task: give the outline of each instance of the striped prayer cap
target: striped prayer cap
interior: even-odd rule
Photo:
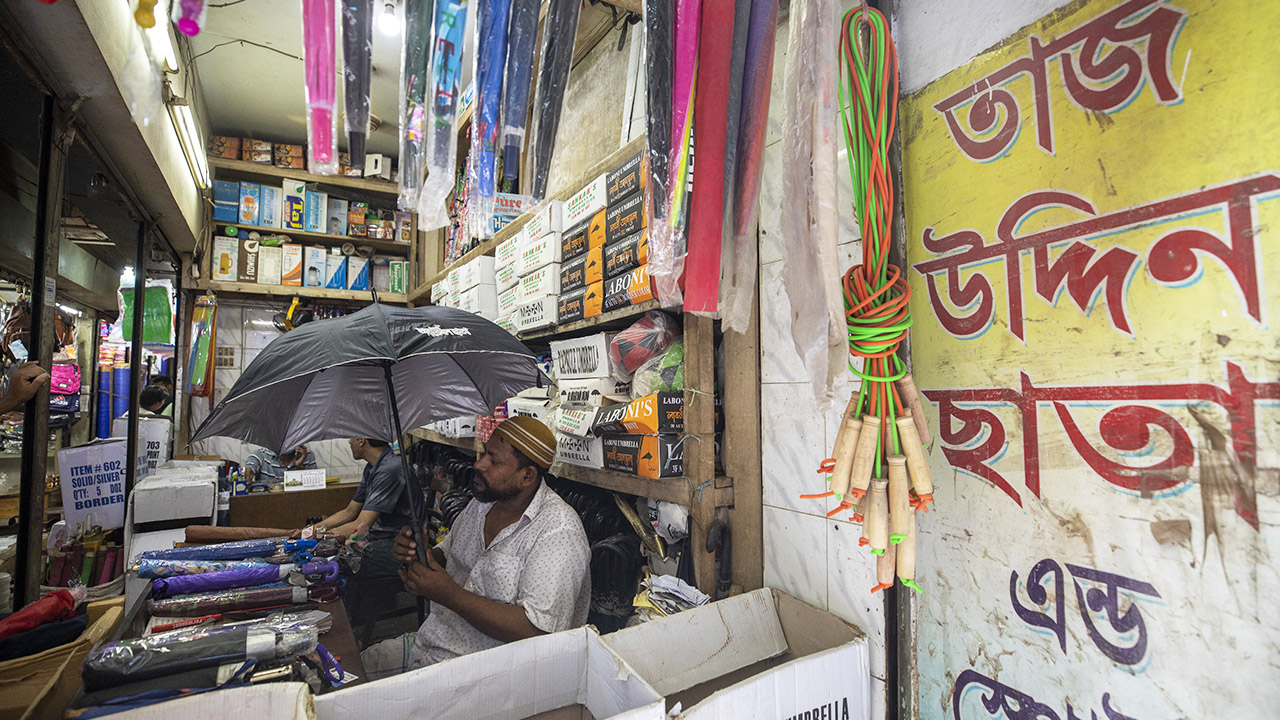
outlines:
[[[528,416],[516,416],[499,423],[493,433],[493,437],[501,437],[545,471],[549,468],[554,458],[556,442],[554,435],[548,427],[536,418]]]

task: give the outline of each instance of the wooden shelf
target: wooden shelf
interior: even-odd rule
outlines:
[[[690,481],[684,477],[654,479],[606,470],[589,468],[558,462],[550,468],[550,474],[569,480],[610,490],[688,506],[690,502]]]
[[[327,300],[354,301],[372,303],[373,299],[371,291],[342,290],[308,287],[302,287],[208,280],[197,284],[198,289],[224,293],[286,297],[298,297]],[[390,304],[404,304],[408,301],[405,293],[378,293],[379,302]]]
[[[361,178],[312,174],[306,171],[238,160],[215,157],[209,157],[209,164],[214,169],[261,177],[286,178],[360,191],[383,196],[398,196],[398,188],[397,184],[382,180],[370,180]]]
[[[409,302],[417,302],[428,295],[432,286],[445,278],[449,272],[480,256],[492,254],[499,244],[519,232],[531,217],[533,213],[525,213],[512,220],[492,238],[483,242],[476,248],[469,251],[415,288],[409,296]],[[624,146],[616,150],[598,162],[567,187],[549,195],[550,199],[563,201],[570,198],[600,174],[612,170],[644,148],[645,136],[641,135]]]
[[[656,299],[635,305],[629,306],[594,317],[548,328],[530,331],[517,334],[517,338],[523,341],[527,340],[554,339],[573,334],[590,334],[585,332],[596,328],[614,323],[619,323],[641,315],[651,310],[661,309],[661,304]]]
[[[354,245],[366,245],[372,247],[376,250],[401,254],[407,254],[410,247],[408,243],[361,237],[356,237],[318,233],[282,228],[257,226],[223,221],[215,221],[214,225],[220,227],[231,226],[273,235],[287,236],[292,239],[299,238],[314,240],[333,246],[339,246],[348,242]],[[216,232],[215,237],[221,236]]]
[[[483,452],[483,444],[476,437],[466,438],[451,438],[434,431],[423,428],[416,428],[409,431],[409,435],[416,438],[465,450],[477,452]]]

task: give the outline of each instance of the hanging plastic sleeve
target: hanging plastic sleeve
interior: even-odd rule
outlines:
[[[683,303],[681,285],[687,247],[686,238],[688,202],[692,186],[692,161],[694,141],[692,132],[693,100],[696,87],[696,71],[701,10],[701,0],[676,0],[673,27],[674,46],[671,107],[671,135],[668,160],[670,179],[666,204],[666,223],[651,227],[649,267],[654,289],[658,299],[664,307],[673,307]]]
[[[432,0],[408,0],[405,5],[405,37],[402,51],[400,125],[400,170],[398,206],[401,210],[412,211],[417,207],[426,165],[426,147],[429,131],[427,124],[432,80],[430,76],[433,50],[440,42],[436,28],[437,7]]]
[[[471,47],[476,49],[469,58],[463,56],[463,62],[470,64],[470,75],[473,79],[471,91],[473,112],[468,130],[470,151],[465,159],[468,203],[464,237],[469,244],[483,235],[483,217],[484,203],[480,193],[480,178],[479,89],[480,59],[482,55],[482,40],[481,31],[486,10],[495,0],[473,0],[473,21],[468,26],[471,37]]]
[[[473,120],[479,145],[472,145],[477,158],[478,192],[481,197],[492,198],[496,191],[499,129],[501,125],[499,114],[502,104],[503,73],[506,62],[508,26],[511,14],[511,0],[483,0],[479,3],[481,18],[478,29],[475,58],[477,67],[476,109]],[[484,227],[490,225],[485,218]]]
[[[302,0],[305,88],[308,134],[308,171],[315,174],[334,175],[339,172],[336,138],[336,8],[334,0]]]
[[[344,114],[348,153],[351,168],[362,171],[365,166],[365,152],[369,123],[372,40],[374,7],[373,0],[341,0],[343,44]]]
[[[431,57],[430,72],[431,98],[426,123],[426,160],[427,176],[417,206],[419,217],[419,229],[426,231],[448,226],[451,222],[446,201],[450,192],[454,189],[457,145],[457,119],[459,84],[463,43],[468,22],[474,25],[475,3],[455,0],[439,0],[435,26],[435,50]]]
[[[581,0],[549,0],[549,8],[545,20],[537,86],[534,164],[531,193],[537,203],[546,197],[548,177],[571,64],[578,23]]]
[[[666,232],[669,183],[672,99],[674,6],[669,0],[646,0],[644,7],[646,90],[646,152],[649,177],[645,185],[647,222],[646,227],[650,228],[650,250],[649,269],[652,278],[655,270],[653,255],[655,245],[662,244],[667,256],[659,266],[665,270],[664,278],[670,276],[670,239]],[[658,297],[661,301],[665,296],[659,291]]]
[[[743,84],[732,197],[732,215],[727,215],[726,234],[731,234],[725,245],[731,247],[733,262],[721,268],[726,277],[722,282],[721,317],[725,331],[744,332],[749,324],[754,303],[758,262],[758,206],[763,164],[763,153],[770,109],[773,62],[777,26],[778,0],[752,0],[743,71]]]
[[[532,77],[540,4],[539,0],[513,0],[507,40],[506,72],[504,82],[502,112],[502,169],[500,186],[504,192],[515,193],[518,187],[522,149],[524,145],[526,122],[529,106]]]
[[[822,410],[829,409],[835,397],[832,388],[835,376],[844,369],[848,351],[837,249],[838,221],[836,201],[836,63],[808,48],[837,48],[837,8],[833,0],[802,0],[792,4],[786,72],[786,98],[783,128],[783,193],[781,225],[783,245],[788,249],[783,262],[783,283],[791,308],[793,342],[809,376],[815,399]]]

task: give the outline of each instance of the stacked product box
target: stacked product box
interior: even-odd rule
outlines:
[[[597,413],[592,426],[592,432],[602,443],[605,469],[651,478],[678,477],[684,474],[681,438],[684,430],[683,392],[658,392],[625,403],[604,408]]]
[[[612,334],[601,333],[595,335],[550,343],[552,362],[552,373],[558,383],[560,403],[554,418],[553,428],[557,436],[557,460],[565,463],[599,469],[605,466],[603,440],[592,432],[598,414],[629,398],[629,386],[614,377],[615,371],[608,352]]]
[[[561,240],[564,227],[564,203],[550,199],[535,209],[527,222],[518,234],[514,254],[516,299],[514,324],[519,333],[534,330],[557,324],[557,306],[560,292]],[[511,271],[507,268],[503,274],[503,281],[510,281]],[[504,292],[510,292],[511,288],[506,288]]]
[[[607,176],[603,258],[604,264],[604,282],[601,312],[608,312],[645,302],[654,298],[647,266],[648,254],[645,197],[646,159],[643,151],[625,161]]]
[[[453,277],[459,303],[457,307],[495,322],[499,315],[494,269],[494,257],[482,256],[474,259],[450,273]]]

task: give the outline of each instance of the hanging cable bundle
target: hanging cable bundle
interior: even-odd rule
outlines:
[[[910,290],[901,269],[889,261],[894,203],[888,157],[896,122],[898,79],[895,48],[884,15],[864,4],[844,15],[840,47],[842,67],[839,83],[843,124],[857,216],[862,235],[864,262],[849,269],[842,280],[850,356],[862,359],[860,370],[851,359],[850,370],[861,379],[860,388],[850,400],[835,439],[833,454],[818,471],[829,474],[829,492],[804,498],[835,497],[840,503],[828,516],[853,510],[853,521],[863,523],[862,541],[878,559],[878,584],[872,592],[892,586],[894,573],[907,586],[920,591],[914,579],[914,509],[925,509],[932,500],[932,483],[921,439],[929,437],[914,385],[897,351],[912,324],[909,307]]]

